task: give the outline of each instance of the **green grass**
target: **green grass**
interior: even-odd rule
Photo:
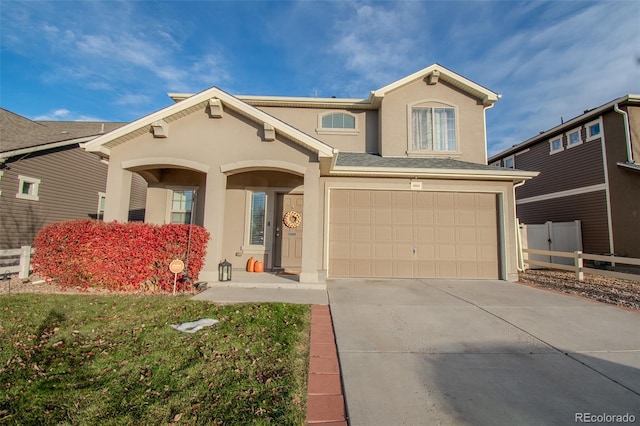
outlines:
[[[247,425],[254,424],[301,425],[305,421],[310,306],[279,304],[214,305],[182,297],[150,296],[33,295],[21,294],[0,296],[0,424],[156,425],[165,424]],[[168,325],[201,318],[219,319],[220,323],[192,334],[177,332]]]

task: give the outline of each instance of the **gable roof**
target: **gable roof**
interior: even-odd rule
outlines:
[[[486,106],[490,105],[496,102],[502,96],[436,63],[381,88],[370,92],[370,96],[364,99],[352,98],[326,98],[270,96],[236,95],[235,97],[253,106],[307,107],[318,108],[343,108],[366,109],[377,109],[383,97],[388,93],[413,81],[426,78],[436,70],[439,74],[439,78],[471,95],[481,99]],[[169,97],[176,102],[180,102],[194,95],[187,93],[168,93]]]
[[[164,120],[170,123],[176,120],[184,114],[197,109],[204,108],[210,99],[219,99],[223,105],[259,123],[265,123],[273,126],[276,132],[318,154],[319,157],[332,158],[334,150],[331,146],[256,108],[231,95],[216,87],[212,87],[144,117],[82,145],[87,151],[101,153],[106,156],[110,154],[110,149],[128,140],[147,132],[152,123],[159,120]]]
[[[0,157],[7,158],[16,155],[48,149],[87,141],[99,135],[124,125],[126,123],[110,122],[58,121],[34,121],[0,107]]]
[[[492,105],[502,96],[436,63],[381,88],[371,92],[369,99],[371,103],[378,103],[387,93],[420,79],[424,79],[435,72],[440,73],[438,78],[482,100],[485,106]]]
[[[546,142],[553,137],[562,134],[571,129],[580,123],[588,122],[594,120],[603,113],[614,108],[618,104],[629,104],[640,105],[640,94],[627,94],[598,107],[586,111],[582,114],[552,128],[542,132],[535,136],[502,151],[492,156],[488,160],[489,163],[493,162],[520,151],[542,141]]]

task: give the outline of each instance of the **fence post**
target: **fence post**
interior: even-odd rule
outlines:
[[[18,277],[21,279],[29,278],[30,272],[31,246],[22,246],[21,248],[22,252],[20,256],[20,269]]]
[[[584,279],[584,274],[583,270],[584,262],[583,255],[582,251],[576,251],[574,252],[575,256],[576,276],[579,281],[583,281]]]

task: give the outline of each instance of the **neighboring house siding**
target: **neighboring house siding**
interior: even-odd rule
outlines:
[[[517,198],[521,199],[551,193],[581,188],[605,183],[601,139],[595,139],[551,155],[548,140],[545,140],[530,147],[528,151],[515,156],[515,168],[520,170],[539,171],[540,175],[533,179],[525,185],[517,189]]]
[[[100,162],[97,156],[85,152],[76,146],[65,147],[33,153],[23,157],[15,157],[6,161],[10,169],[3,175],[0,202],[1,221],[0,226],[0,248],[6,249],[19,247],[31,243],[37,232],[45,225],[52,222],[69,219],[88,219],[97,217],[98,201],[98,193],[105,190],[107,165]],[[40,179],[38,201],[15,198],[18,188],[18,175]]]
[[[640,172],[619,167],[617,163],[627,161],[627,154],[623,121],[623,116],[613,111],[604,116],[603,121],[607,143],[607,161],[610,195],[615,253],[624,256],[640,258]],[[631,128],[638,132],[640,128],[640,117],[636,117],[640,112],[640,108],[628,107],[629,112]],[[619,143],[609,143],[613,141],[619,141]]]
[[[145,218],[145,210],[147,187],[147,183],[141,176],[136,173],[134,173],[132,177],[131,190],[128,221],[137,221],[144,222]]]
[[[609,238],[607,216],[606,197],[605,190],[565,197],[516,205],[517,215],[522,224],[541,224],[548,221],[559,222],[567,222],[577,220],[582,221],[583,250],[588,253],[609,253]]]
[[[52,222],[75,219],[96,219],[100,192],[105,192],[107,171],[108,166],[95,155],[84,151],[76,145],[72,145],[7,159],[6,164],[11,168],[4,171],[0,184],[0,249],[10,249],[30,244],[37,233],[42,227]],[[15,198],[18,191],[18,175],[40,179],[37,201]],[[146,194],[138,190],[132,197],[132,206],[144,206]],[[147,186],[142,178],[134,175],[134,187]]]

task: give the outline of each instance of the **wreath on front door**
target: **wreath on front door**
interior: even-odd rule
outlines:
[[[289,211],[284,214],[283,221],[284,225],[289,228],[297,228],[301,223],[301,218],[302,220],[300,213],[299,213],[295,211]]]

